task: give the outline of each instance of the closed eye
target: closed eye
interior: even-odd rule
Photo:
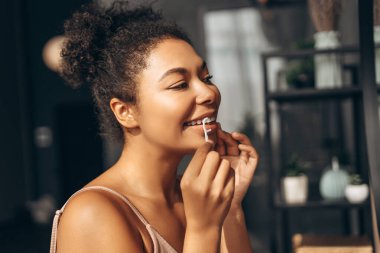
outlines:
[[[181,83],[177,85],[171,86],[170,89],[181,90],[179,89],[184,89],[188,87],[188,84],[186,82],[182,82],[184,83]]]

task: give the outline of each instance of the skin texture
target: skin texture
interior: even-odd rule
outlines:
[[[121,156],[116,164],[86,186],[100,185],[109,187],[128,197],[153,227],[179,252],[251,252],[241,202],[252,180],[258,161],[258,157],[248,138],[244,134],[223,132],[219,124],[214,123],[209,137],[213,144],[205,143],[201,127],[184,127],[184,123],[202,116],[216,116],[220,101],[220,94],[217,88],[211,81],[206,65],[189,44],[182,40],[166,39],[159,43],[151,52],[147,60],[147,67],[141,72],[137,81],[138,89],[138,103],[134,107],[114,97],[110,102],[110,106],[123,129],[126,140]],[[107,193],[95,191],[81,193],[71,200],[63,213],[58,230],[57,252],[153,252],[153,244],[144,226],[127,206],[118,199]],[[176,178],[177,167],[183,156],[196,151],[180,182]]]

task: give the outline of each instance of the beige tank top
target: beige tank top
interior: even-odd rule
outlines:
[[[177,251],[154,229],[146,220],[134,205],[123,195],[109,188],[102,186],[90,186],[92,187],[87,187],[80,190],[73,194],[66,202],[60,210],[57,210],[53,221],[53,225],[52,229],[50,249],[50,253],[56,253],[57,239],[57,230],[59,222],[60,217],[63,212],[65,207],[70,200],[71,199],[78,194],[85,191],[92,190],[102,190],[113,194],[123,200],[123,202],[127,204],[137,216],[145,226],[152,240],[154,249],[154,253],[177,253]]]

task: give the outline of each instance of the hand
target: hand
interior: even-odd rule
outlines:
[[[235,182],[234,178],[234,174],[229,161],[225,159],[221,159],[220,155],[216,152],[211,150],[212,144],[206,143],[197,149],[181,180],[181,188],[187,225],[187,229],[191,229],[196,232],[203,232],[209,229],[221,229],[225,218],[229,210],[233,195]]]
[[[217,141],[215,146],[215,150],[220,154],[222,158],[227,159],[230,163],[235,172],[235,189],[233,198],[231,206],[233,208],[242,206],[240,205],[248,189],[253,178],[253,176],[257,166],[259,157],[255,149],[252,145],[249,139],[246,135],[237,132],[229,133],[222,130],[219,123],[219,127],[217,133]]]

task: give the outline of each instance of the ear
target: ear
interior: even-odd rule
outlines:
[[[139,125],[136,119],[136,112],[135,108],[131,105],[120,100],[120,99],[116,98],[112,98],[110,101],[110,107],[119,123],[126,128],[135,128],[139,126]]]

